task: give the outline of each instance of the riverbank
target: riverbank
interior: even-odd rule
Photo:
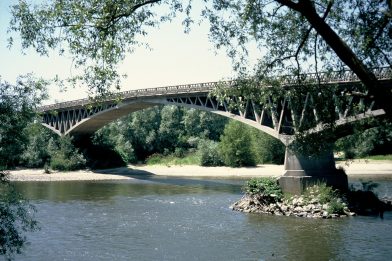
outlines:
[[[244,168],[214,167],[190,166],[148,166],[142,165],[138,166],[130,165],[127,167],[93,171],[87,170],[83,170],[67,172],[56,171],[46,174],[43,169],[19,169],[10,171],[10,180],[15,181],[66,181],[89,180],[122,180],[131,179],[136,175],[149,175],[170,176],[193,177],[208,177],[231,178],[272,177],[280,177],[283,173],[283,165],[260,165],[256,167]],[[392,161],[381,162],[375,161],[366,162],[362,161],[356,161],[347,165],[344,161],[339,163],[336,166],[344,168],[349,177],[375,176],[375,178],[383,176],[390,176],[392,179]]]

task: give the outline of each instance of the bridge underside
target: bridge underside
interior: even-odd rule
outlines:
[[[84,135],[93,133],[107,124],[119,118],[136,111],[159,105],[174,105],[206,111],[237,120],[263,131],[285,143],[290,140],[290,135],[281,131],[283,123],[283,115],[280,115],[281,121],[278,120],[279,116],[277,112],[267,108],[263,109],[257,109],[249,102],[247,109],[243,111],[235,110],[230,110],[228,106],[217,101],[206,94],[195,95],[180,97],[166,97],[142,99],[134,99],[114,105],[110,104],[103,104],[89,109],[83,108],[72,108],[63,111],[59,111],[55,114],[48,112],[43,115],[43,125],[51,129],[60,135]],[[285,110],[281,109],[279,113],[283,114]]]
[[[127,97],[120,102],[109,101],[99,104],[78,105],[59,108],[55,111],[49,110],[44,111],[42,124],[60,135],[82,135],[91,134],[110,122],[130,113],[158,105],[175,105],[207,111],[237,120],[256,128],[278,139],[287,146],[293,142],[295,133],[300,129],[306,129],[307,133],[315,133],[323,131],[323,126],[318,124],[320,115],[314,102],[315,94],[303,93],[303,99],[292,101],[290,96],[277,100],[272,97],[264,103],[241,99],[241,97],[229,97],[235,101],[241,101],[241,106],[234,107],[228,102],[218,100],[209,96],[209,92],[197,85],[191,92],[183,86],[165,88],[161,93],[159,87],[151,96],[148,90],[136,91],[134,96]],[[298,155],[286,149],[285,172],[279,182],[285,191],[296,194],[301,192],[306,186],[316,182],[325,182],[340,188],[347,188],[347,177],[335,168],[335,164],[332,154],[332,150],[326,151],[323,155],[313,158],[306,155]],[[375,104],[371,99],[353,95],[346,96],[338,92],[331,96],[327,102],[331,105],[331,100],[335,107],[336,123],[340,130],[344,130],[344,126],[349,123],[371,117],[383,115],[384,111]],[[381,82],[387,88],[391,87],[391,79]],[[346,89],[350,83],[341,83],[341,88]],[[362,108],[359,112],[355,108]],[[353,83],[359,86],[360,82]]]

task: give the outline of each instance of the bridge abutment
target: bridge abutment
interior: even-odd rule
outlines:
[[[337,189],[344,191],[348,189],[348,183],[347,176],[344,171],[340,169],[336,169],[335,162],[332,149],[329,150],[317,156],[307,156],[294,152],[288,148],[286,148],[284,168],[284,173],[282,177],[280,177],[279,182],[283,192],[293,194],[300,194],[309,186],[322,182]]]

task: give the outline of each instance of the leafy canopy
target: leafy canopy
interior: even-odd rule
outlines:
[[[51,49],[57,49],[60,54],[69,53],[74,60],[75,67],[82,69],[82,73],[69,80],[74,84],[82,83],[99,94],[105,94],[114,87],[120,89],[120,76],[116,68],[126,55],[138,47],[147,44],[140,41],[141,37],[147,34],[149,27],[157,27],[160,23],[173,20],[180,13],[186,14],[183,22],[187,31],[194,17],[190,16],[191,10],[195,5],[203,5],[201,16],[210,22],[210,38],[217,48],[225,48],[232,59],[239,78],[236,88],[216,93],[222,100],[233,96],[251,98],[263,105],[265,100],[272,99],[279,100],[286,94],[298,108],[291,108],[299,116],[308,91],[313,98],[313,106],[322,108],[317,120],[328,127],[332,127],[336,119],[335,107],[348,102],[344,97],[374,97],[378,106],[383,108],[392,118],[391,91],[381,86],[370,67],[391,66],[392,44],[392,12],[390,0],[296,0],[207,0],[199,1],[159,0],[115,0],[93,1],[49,0],[39,6],[25,0],[21,0],[11,8],[13,17],[9,29],[20,33],[23,48],[33,48],[41,54],[47,55]],[[342,71],[347,68],[352,70],[364,84],[358,88],[345,90],[337,105],[334,100],[336,85],[323,88],[321,71]],[[247,55],[253,43],[261,53],[255,68],[248,68]],[[294,75],[293,81],[298,85],[288,92],[282,88],[283,82],[279,80],[282,75]],[[316,72],[314,84],[310,86],[304,79],[303,73]],[[299,132],[314,127],[317,121],[298,127]],[[236,106],[243,106],[242,102],[235,101]],[[262,88],[262,86],[272,86],[276,88]]]
[[[26,126],[34,119],[36,107],[45,95],[45,90],[46,82],[39,79],[35,79],[30,75],[19,77],[15,85],[0,80],[0,180],[0,255],[8,259],[12,259],[15,254],[21,253],[26,241],[26,239],[22,232],[31,231],[37,229],[37,223],[34,219],[33,213],[34,209],[32,205],[28,203],[9,181],[5,169],[15,166],[18,163],[20,154],[27,143],[27,136],[25,132]]]
[[[373,93],[375,77],[367,68],[382,66],[391,66],[392,38],[392,20],[391,2],[387,0],[374,1],[352,0],[348,1],[340,0],[295,0],[205,0],[201,2],[172,0],[109,0],[99,1],[81,0],[76,2],[71,0],[51,0],[38,5],[26,0],[21,0],[11,8],[13,17],[8,30],[20,32],[23,48],[33,47],[40,54],[47,55],[50,49],[57,49],[60,53],[69,52],[75,62],[75,67],[83,67],[83,73],[72,79],[74,83],[81,81],[92,89],[105,93],[110,85],[119,88],[119,76],[116,70],[118,63],[124,59],[125,55],[144,43],[140,41],[140,36],[146,35],[149,27],[157,27],[161,22],[170,21],[181,12],[186,14],[183,23],[187,30],[195,17],[189,17],[193,5],[204,5],[202,16],[208,19],[211,25],[210,36],[217,48],[225,47],[238,70],[244,72],[247,68],[245,56],[248,52],[250,42],[255,42],[257,46],[264,54],[259,61],[253,73],[259,77],[277,76],[324,70],[339,70],[347,66],[355,72]]]
[[[40,55],[48,55],[50,50],[55,49],[62,55],[69,53],[73,59],[75,68],[82,68],[82,73],[67,80],[72,84],[84,84],[95,94],[107,94],[111,87],[120,88],[120,76],[117,71],[117,66],[124,58],[127,53],[132,53],[135,48],[149,45],[139,40],[142,36],[146,35],[149,27],[156,27],[162,22],[171,20],[177,11],[189,11],[189,7],[185,10],[181,1],[173,1],[167,0],[163,1],[155,0],[144,1],[140,0],[92,0],[75,1],[71,0],[57,1],[46,1],[38,6],[32,1],[21,0],[11,7],[13,18],[10,23],[9,31],[19,31],[23,48],[34,48]],[[170,7],[158,14],[157,5],[166,5]],[[13,45],[13,38],[9,37],[9,44]]]

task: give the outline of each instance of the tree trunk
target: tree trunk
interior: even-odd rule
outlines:
[[[373,72],[370,71],[351,49],[336,33],[317,13],[311,1],[307,0],[298,1],[300,8],[296,9],[304,16],[317,32],[334,51],[337,55],[359,78],[368,89],[369,96],[373,96],[376,102],[386,113],[390,119],[392,116],[392,107],[391,105],[392,95],[390,90],[386,88],[382,88]]]

